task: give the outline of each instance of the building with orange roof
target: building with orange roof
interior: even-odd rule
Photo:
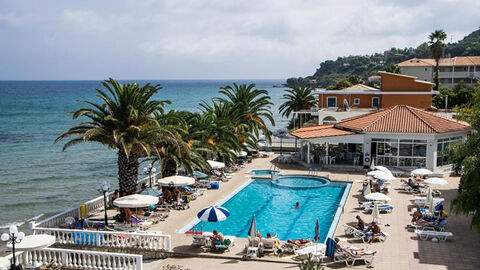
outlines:
[[[446,58],[441,58],[439,64],[439,77],[441,86],[452,87],[461,82],[471,85],[475,84],[480,78],[480,56],[458,56],[460,57]],[[400,67],[402,74],[418,77],[418,79],[430,82],[433,82],[435,71],[436,63],[434,59],[426,59],[415,58],[396,64]]]
[[[410,168],[420,166],[436,171],[442,171],[451,167],[448,161],[446,150],[450,144],[463,142],[472,130],[468,123],[437,115],[427,111],[406,105],[398,105],[346,119],[334,124],[304,127],[290,133],[300,141],[299,159],[309,165],[316,164],[322,164],[326,166],[348,165],[358,167],[369,166],[373,160],[378,165]]]
[[[319,124],[332,124],[344,119],[364,114],[373,111],[397,105],[407,105],[421,109],[431,109],[432,95],[439,93],[432,90],[433,85],[432,83],[419,80],[415,77],[405,75],[386,72],[379,72],[381,83],[381,88],[379,89],[361,84],[359,84],[340,90],[323,90],[315,92],[319,94],[318,111]]]

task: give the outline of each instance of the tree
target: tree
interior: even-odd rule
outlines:
[[[475,229],[480,230],[480,86],[477,86],[474,98],[472,98],[468,106],[459,110],[459,118],[470,123],[473,131],[464,144],[455,144],[450,147],[449,159],[453,162],[454,168],[457,172],[461,172],[461,178],[457,197],[452,202],[452,210],[458,214],[474,214],[470,225]]]
[[[433,58],[435,59],[436,65],[434,82],[435,84],[434,90],[438,90],[439,88],[440,81],[439,80],[439,65],[440,59],[443,55],[443,51],[445,46],[443,42],[447,37],[446,33],[442,30],[436,30],[428,36],[429,40],[428,45],[429,43],[429,49]]]
[[[401,74],[401,71],[399,66],[392,63],[390,64],[385,66],[384,71],[392,73]]]
[[[360,84],[364,83],[363,79],[359,76],[357,75],[353,75],[349,77],[348,80],[352,85]]]
[[[82,142],[98,142],[117,150],[118,175],[119,187],[122,196],[135,193],[138,176],[139,158],[143,156],[149,156],[153,150],[153,144],[160,142],[167,144],[175,145],[179,135],[170,129],[162,127],[153,116],[154,112],[163,110],[164,105],[170,101],[151,100],[153,95],[162,89],[161,85],[154,85],[147,84],[142,87],[135,83],[122,84],[111,78],[101,83],[107,91],[96,89],[98,98],[103,102],[99,104],[88,101],[79,101],[86,104],[90,107],[79,109],[73,113],[73,119],[88,118],[87,122],[80,123],[58,137],[55,141],[56,142],[68,137],[74,137],[64,145],[63,150]]]
[[[352,83],[345,78],[343,78],[336,81],[335,85],[329,85],[331,86],[327,87],[327,90],[339,90],[353,86],[352,85]]]
[[[254,84],[250,84],[247,86],[246,84],[238,85],[234,82],[232,86],[221,87],[219,93],[223,95],[224,97],[215,98],[214,101],[220,102],[222,104],[229,104],[229,113],[237,118],[232,123],[236,126],[237,134],[245,132],[253,134],[258,138],[260,130],[269,141],[271,138],[271,132],[267,127],[265,121],[269,121],[271,125],[275,124],[271,110],[272,103],[267,91],[262,89],[256,89]]]
[[[283,95],[283,99],[287,101],[280,105],[279,110],[283,117],[289,118],[290,114],[295,111],[299,111],[303,109],[309,109],[317,103],[317,99],[314,97],[313,92],[314,89],[311,87],[294,87],[286,90],[287,93]],[[302,124],[301,118],[299,121],[299,128]]]

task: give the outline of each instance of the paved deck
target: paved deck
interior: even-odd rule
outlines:
[[[358,174],[346,174],[319,172],[319,175],[326,176],[333,180],[348,181],[354,182],[348,198],[335,235],[352,245],[378,251],[374,263],[375,269],[480,269],[480,233],[469,229],[470,219],[465,216],[457,216],[450,214],[448,221],[447,230],[454,234],[453,239],[446,242],[434,243],[430,241],[417,240],[415,234],[406,230],[405,225],[409,225],[413,195],[403,193],[400,188],[400,181],[393,183],[393,189],[389,195],[392,199],[391,203],[396,206],[391,214],[382,214],[382,229],[390,234],[386,242],[369,245],[354,241],[344,236],[342,224],[354,222],[356,215],[361,215],[367,222],[371,221],[371,217],[356,209],[357,203],[360,197],[361,183],[354,180],[362,180],[365,176]],[[171,212],[167,220],[155,225],[151,230],[157,230],[172,236],[173,251],[181,253],[191,253],[193,257],[148,261],[144,263],[144,269],[161,269],[167,265],[181,265],[188,269],[298,269],[297,265],[292,264],[293,260],[289,257],[281,257],[268,256],[264,259],[279,261],[277,263],[258,261],[242,261],[246,239],[237,239],[237,245],[229,252],[219,254],[207,252],[200,248],[191,246],[191,237],[175,232],[190,222],[202,208],[216,203],[245,182],[249,178],[243,173],[251,169],[270,168],[272,158],[256,159],[245,168],[236,173],[229,182],[221,183],[220,190],[208,190],[205,195],[192,202],[190,209]],[[445,210],[449,211],[450,201],[456,194],[459,177],[448,177],[449,185],[440,188],[445,199]],[[305,173],[305,171],[293,165],[283,165],[280,169],[286,173]],[[333,264],[327,263],[326,269],[344,268],[346,264],[338,263]],[[365,269],[365,265],[360,262],[351,269]],[[213,255],[218,258],[204,257]]]

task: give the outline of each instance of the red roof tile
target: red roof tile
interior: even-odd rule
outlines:
[[[328,137],[335,136],[348,135],[355,134],[355,133],[350,131],[344,130],[337,128],[335,128],[333,124],[328,124],[330,125],[324,125],[308,127],[304,127],[291,132],[291,135],[301,139],[313,138],[322,137]]]
[[[334,125],[334,127],[345,129],[358,132],[376,132],[399,133],[444,133],[456,131],[466,130],[470,129],[469,124],[464,122],[440,116],[412,107],[404,105],[397,105],[383,110],[359,116],[346,119]]]

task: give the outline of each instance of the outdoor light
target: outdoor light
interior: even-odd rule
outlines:
[[[152,175],[157,171],[155,167],[154,168],[152,163],[151,162],[148,166],[143,168],[143,170],[145,174],[149,174],[149,185],[151,189],[152,187]]]
[[[108,226],[108,222],[107,207],[107,194],[110,188],[110,184],[106,181],[104,181],[100,186],[99,191],[103,192],[104,196],[104,206],[105,218],[104,216],[105,222],[105,226]]]
[[[12,245],[12,263],[10,268],[11,270],[15,270],[16,266],[15,248],[15,244],[17,244],[21,242],[25,236],[26,235],[22,232],[18,232],[18,228],[14,225],[13,225],[9,227],[9,233],[3,233],[1,236],[1,240],[4,242],[11,243]]]

